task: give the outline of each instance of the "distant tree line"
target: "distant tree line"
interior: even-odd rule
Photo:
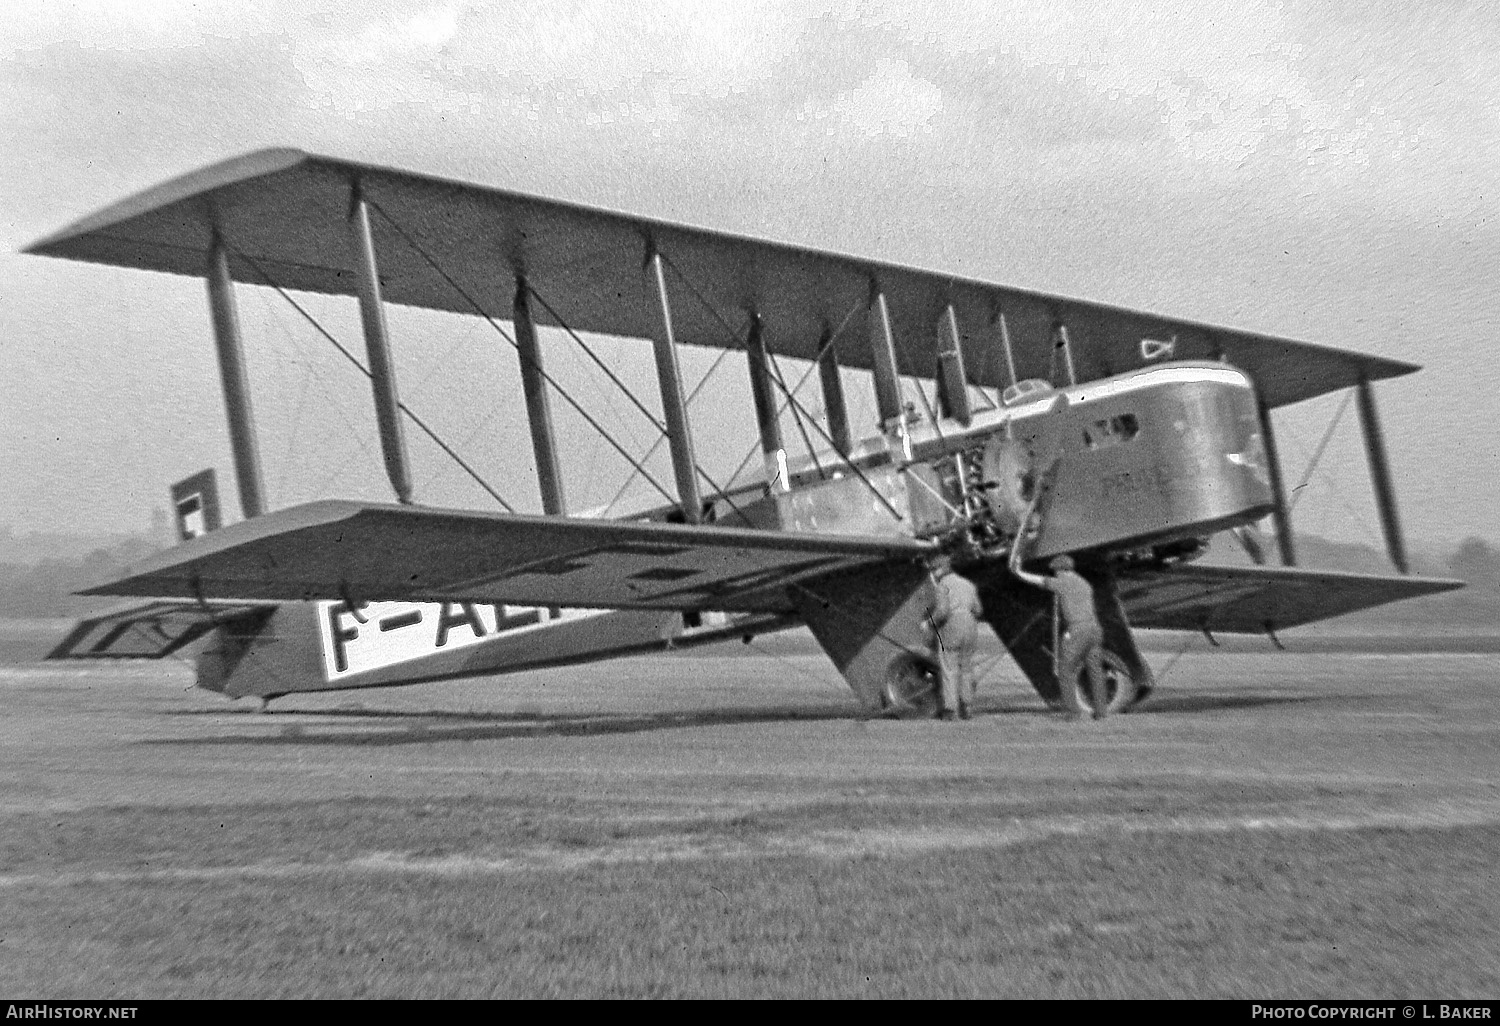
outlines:
[[[1500,552],[1483,539],[1471,536],[1462,541],[1447,562],[1448,569],[1455,577],[1469,582],[1471,586],[1492,592],[1500,591]]]
[[[131,537],[113,546],[96,548],[80,558],[47,557],[33,564],[0,563],[0,616],[16,618],[42,618],[74,616],[122,601],[118,598],[78,596],[74,592],[118,577],[125,573],[130,564],[160,550],[161,546],[144,537]]]

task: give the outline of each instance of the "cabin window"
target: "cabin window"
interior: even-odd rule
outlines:
[[[1139,432],[1139,424],[1135,415],[1128,413],[1094,421],[1083,433],[1085,443],[1091,449],[1107,448],[1123,444],[1135,438]]]

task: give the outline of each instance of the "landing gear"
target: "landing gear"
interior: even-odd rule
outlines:
[[[1087,715],[1093,712],[1085,669],[1080,675],[1085,679],[1060,686],[1053,651],[1060,642],[1060,626],[1052,595],[996,573],[981,586],[980,594],[986,620],[1004,643],[1034,689],[1049,708]],[[1094,587],[1095,609],[1103,634],[1103,657],[1109,713],[1122,713],[1139,704],[1151,693],[1155,679],[1133,636],[1111,574],[1087,567],[1084,572]]]
[[[883,714],[895,718],[932,718],[937,715],[940,705],[940,671],[935,663],[911,653],[902,653],[891,661],[880,694],[880,703]]]
[[[1105,711],[1109,714],[1125,713],[1143,697],[1127,660],[1113,651],[1105,650],[1102,657],[1107,702]],[[1053,707],[1084,715],[1095,713],[1086,667],[1079,674],[1070,702],[1060,695],[1047,703]]]

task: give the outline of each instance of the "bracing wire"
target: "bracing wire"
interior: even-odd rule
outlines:
[[[557,322],[611,378],[630,400],[648,419],[661,435],[658,441],[669,438],[669,431],[640,401],[589,348],[578,334],[566,323],[558,312],[538,293],[528,284],[528,290]],[[729,495],[727,489],[719,485],[695,458],[693,466],[696,475],[702,479],[716,495],[728,503],[735,512],[744,515],[742,511]],[[636,473],[644,474],[643,461],[632,461]],[[668,495],[668,502],[678,501]],[[693,395],[698,394],[695,388]],[[704,382],[700,381],[700,389]],[[654,444],[651,451],[655,451]]]
[[[697,397],[729,353],[729,349],[723,349],[692,390],[685,401],[689,407]],[[633,471],[605,507],[606,517],[634,482],[637,476]],[[650,460],[668,437],[664,434],[654,441],[642,458],[643,463]],[[733,476],[727,483],[727,488],[733,488]]]
[[[297,363],[305,369],[298,391],[297,404],[292,417],[292,430],[288,433],[274,494],[286,494],[293,457],[299,437],[298,431],[310,383],[316,379],[322,385],[322,380],[296,340],[295,336],[283,321],[277,309],[268,296],[260,295],[265,310],[275,322],[284,337],[291,342],[297,353]],[[343,414],[342,408],[338,408],[339,415],[360,447],[368,453],[368,448],[347,418]]]
[[[373,377],[371,371],[341,343],[304,307],[295,300],[264,268],[260,263],[226,242],[235,255],[246,262],[271,287],[281,296],[352,364],[368,378]],[[457,463],[470,477],[508,512],[518,512],[496,490],[413,411],[403,402],[398,402],[399,409],[447,455]]]
[[[1351,390],[1346,392],[1339,407],[1320,440],[1301,478],[1292,490],[1291,505],[1293,509],[1317,468],[1339,424],[1355,393]]]
[[[670,259],[663,255],[663,259],[677,274],[690,291],[737,345],[744,345],[738,333],[696,287]],[[885,507],[897,521],[904,521],[905,517],[897,510],[857,464],[845,455],[844,463]],[[806,414],[813,427],[836,452],[837,446],[831,436],[800,404],[793,392],[788,389],[785,383],[772,374],[771,380],[780,389],[790,405]]]
[[[751,443],[747,450],[745,455],[736,467],[729,479],[731,487],[750,463],[756,452],[760,447],[760,443],[758,439]],[[795,392],[800,389],[817,365],[815,361],[802,376],[791,391]],[[782,402],[777,411],[777,420],[787,412],[790,407],[786,402]]]
[[[856,302],[823,344],[815,357],[790,391],[794,394],[801,390],[808,379],[829,353],[833,351],[838,339],[860,307],[860,303]],[[731,487],[748,465],[759,447],[758,441],[751,444],[730,478]],[[783,401],[777,409],[777,420],[791,408],[789,403]]]
[[[856,629],[863,629],[865,622],[849,610],[849,604],[834,601],[830,598],[817,592],[798,582],[791,582],[787,587],[808,597]],[[904,643],[886,633],[883,628],[876,628],[872,635],[885,641],[907,655],[919,658],[925,658],[927,653]]]
[[[795,424],[818,474],[820,478],[826,479],[827,475],[818,457],[816,449],[804,425],[800,403],[793,401],[789,404]],[[777,384],[789,397],[794,396],[795,392],[788,389],[777,357],[773,353],[769,358],[770,368]],[[812,419],[810,413],[808,419]]]
[[[902,468],[903,473],[907,475],[909,479],[915,481],[942,505],[957,519],[962,520],[964,516],[963,512],[953,505],[936,489],[919,474],[908,468]]]
[[[635,394],[595,352],[575,330],[571,328],[554,307],[528,282],[526,286],[528,292],[557,323],[607,376],[656,430],[662,438],[668,437],[668,429],[640,400]]]
[[[898,522],[906,519],[891,503],[887,497],[877,488],[864,471],[851,459],[844,457],[844,463],[885,507]],[[812,426],[828,443],[837,452],[837,446],[829,433],[814,419],[809,417]],[[778,381],[773,375],[772,380],[782,391],[791,405],[800,409],[800,404],[794,395],[787,390],[784,382]]]
[[[1154,684],[1159,687],[1165,682],[1167,676],[1188,650],[1197,640],[1197,636],[1190,634],[1159,673],[1154,674]]]
[[[454,290],[510,344],[519,350],[519,344],[502,329],[477,300],[465,289],[378,204],[370,203],[381,216],[433,270],[439,274]],[[644,466],[615,441],[543,368],[537,368],[543,378],[620,453],[630,462],[635,471],[652,483],[668,501],[674,504],[678,501],[645,470]],[[667,430],[623,383],[603,363],[545,300],[528,283],[527,292],[537,299],[557,321],[589,354],[606,372],[650,421],[664,434]],[[694,469],[736,512],[742,513],[727,494],[701,466],[695,463]]]
[[[1324,481],[1328,485],[1329,491],[1364,533],[1365,540],[1378,545],[1379,536],[1356,506],[1348,501],[1336,479],[1325,470],[1320,470],[1320,463],[1342,417],[1354,396],[1354,392],[1350,390],[1345,392],[1343,399],[1320,440],[1298,484],[1292,490],[1288,508],[1294,509],[1302,496],[1307,493],[1307,486],[1315,472],[1321,473]]]
[[[371,205],[381,216],[434,271],[457,292],[459,296],[509,344],[519,351],[519,345],[463,286],[450,275],[396,222],[377,203]],[[538,368],[541,375],[576,412],[670,502],[676,501],[669,491],[663,486],[570,395],[544,368]],[[528,287],[530,294],[545,304],[544,300]],[[654,423],[654,417],[642,409]]]
[[[670,437],[667,428],[642,404],[638,398],[593,351],[576,332],[566,322],[555,308],[528,283],[526,287],[528,291],[565,332],[569,334],[574,340],[611,379],[659,432],[662,438]],[[728,503],[735,512],[743,515],[743,511],[735,504],[726,487],[722,486],[695,460],[693,469],[719,498]],[[709,370],[687,401],[691,402],[721,360],[727,353],[727,349]],[[642,462],[632,461],[635,472],[645,476]],[[676,502],[671,496],[667,495],[669,501]],[[655,451],[657,445],[653,445],[651,452]],[[651,458],[648,452],[646,459]]]
[[[920,379],[914,379],[912,383],[922,403],[925,412],[928,417],[930,422],[937,426],[938,422],[938,418],[937,413],[933,404],[928,397],[925,388]]]

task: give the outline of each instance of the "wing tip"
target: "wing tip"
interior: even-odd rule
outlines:
[[[68,244],[103,228],[239,181],[284,171],[317,158],[308,152],[293,147],[270,147],[244,153],[182,174],[127,196],[78,219],[59,230],[37,239],[20,250],[22,254],[73,258],[79,258],[68,250]]]
[[[1365,357],[1366,366],[1375,365],[1381,367],[1381,372],[1370,376],[1374,380],[1406,376],[1417,372],[1423,369],[1422,365],[1383,357]]]
[[[180,591],[157,592],[152,590],[151,583],[170,575],[185,583],[196,576],[195,562],[220,551],[261,538],[324,525],[351,518],[375,505],[354,500],[323,499],[276,511],[253,519],[241,521],[148,556],[126,569],[119,577],[79,590],[78,595],[115,597],[164,595],[170,597],[192,597]]]

